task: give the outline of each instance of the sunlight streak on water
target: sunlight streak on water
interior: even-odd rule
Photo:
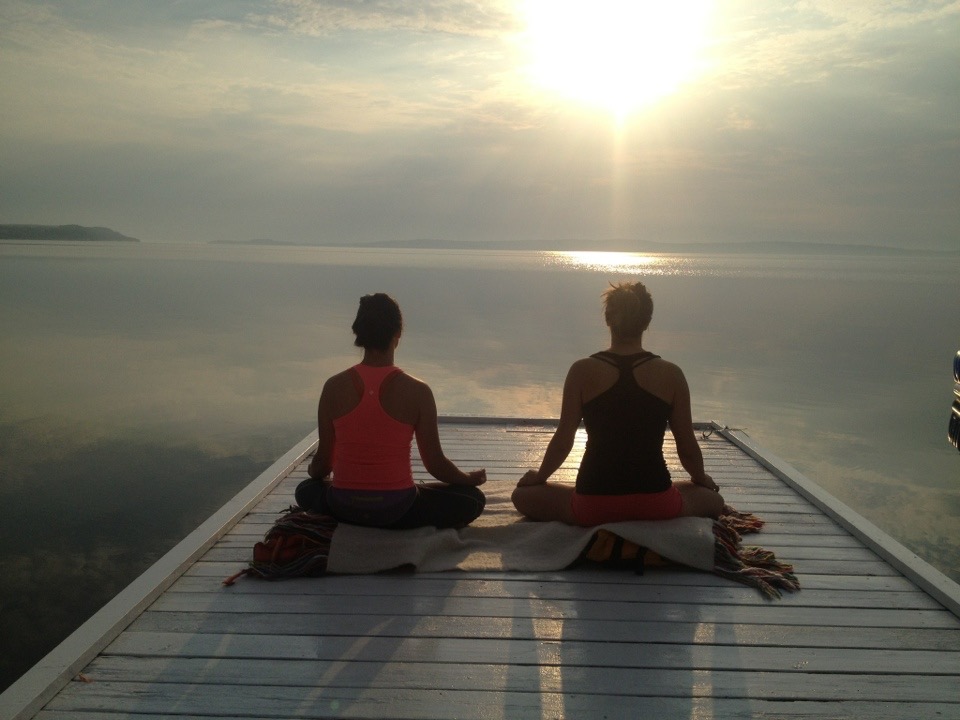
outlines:
[[[556,259],[556,264],[569,266],[576,269],[582,269],[631,274],[660,274],[655,271],[664,264],[664,258],[626,252],[575,251],[551,252],[545,253],[547,257]]]

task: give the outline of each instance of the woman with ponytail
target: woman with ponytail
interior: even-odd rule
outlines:
[[[667,519],[680,516],[717,517],[725,506],[717,485],[704,470],[703,458],[693,429],[689,388],[680,368],[644,349],[642,339],[652,317],[653,301],[645,286],[639,282],[614,285],[604,294],[604,313],[611,339],[609,348],[573,363],[564,385],[560,420],[538,470],[529,470],[520,480],[511,498],[519,512],[534,520],[559,520],[573,525],[592,526],[618,521]],[[569,455],[581,420],[585,426],[588,439],[574,487],[547,480]],[[673,482],[665,462],[662,446],[668,424],[674,438],[680,461],[691,480]]]
[[[481,515],[486,499],[478,486],[486,481],[485,469],[464,473],[445,456],[440,443],[436,403],[430,387],[394,365],[394,355],[404,327],[399,306],[391,296],[379,293],[362,297],[353,328],[356,346],[363,348],[362,362],[326,380],[318,404],[319,447],[309,466],[309,477],[296,488],[296,501],[303,509],[330,515],[345,523],[403,530],[423,526],[450,528],[464,527]],[[414,436],[425,468],[439,483],[415,484],[412,477],[411,448]]]

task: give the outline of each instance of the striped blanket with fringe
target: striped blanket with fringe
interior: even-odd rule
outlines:
[[[730,506],[726,506],[720,518],[713,523],[715,542],[714,572],[719,575],[756,588],[766,596],[772,598],[781,598],[781,590],[796,591],[800,589],[799,582],[793,571],[793,566],[777,559],[773,552],[757,546],[743,546],[742,535],[759,532],[764,523],[754,515],[737,511]]]
[[[404,567],[433,572],[451,569],[537,571],[565,569],[585,560],[619,566],[626,559],[646,566],[677,564],[704,570],[755,588],[769,599],[781,598],[781,591],[797,591],[800,587],[791,565],[777,559],[772,551],[742,544],[742,535],[760,532],[764,522],[757,517],[727,506],[719,519],[686,518],[664,521],[614,523],[596,528],[577,528],[558,523],[537,523],[515,520],[456,530],[428,528],[401,531],[366,528],[338,523],[333,518],[290,507],[254,548],[250,565],[224,581],[227,586],[243,575],[268,579],[323,575],[327,573],[352,574],[374,573]]]

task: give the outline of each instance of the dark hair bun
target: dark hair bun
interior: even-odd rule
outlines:
[[[351,327],[356,337],[354,344],[362,348],[384,351],[388,349],[392,340],[403,329],[402,316],[398,303],[386,293],[376,293],[361,297],[356,319]]]

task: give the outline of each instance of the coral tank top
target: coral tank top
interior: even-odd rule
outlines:
[[[414,487],[410,460],[414,427],[390,417],[380,403],[381,388],[385,380],[403,371],[395,366],[378,367],[359,364],[353,367],[362,385],[360,402],[354,409],[333,421],[335,434],[332,484],[337,488],[360,490],[400,490]]]

